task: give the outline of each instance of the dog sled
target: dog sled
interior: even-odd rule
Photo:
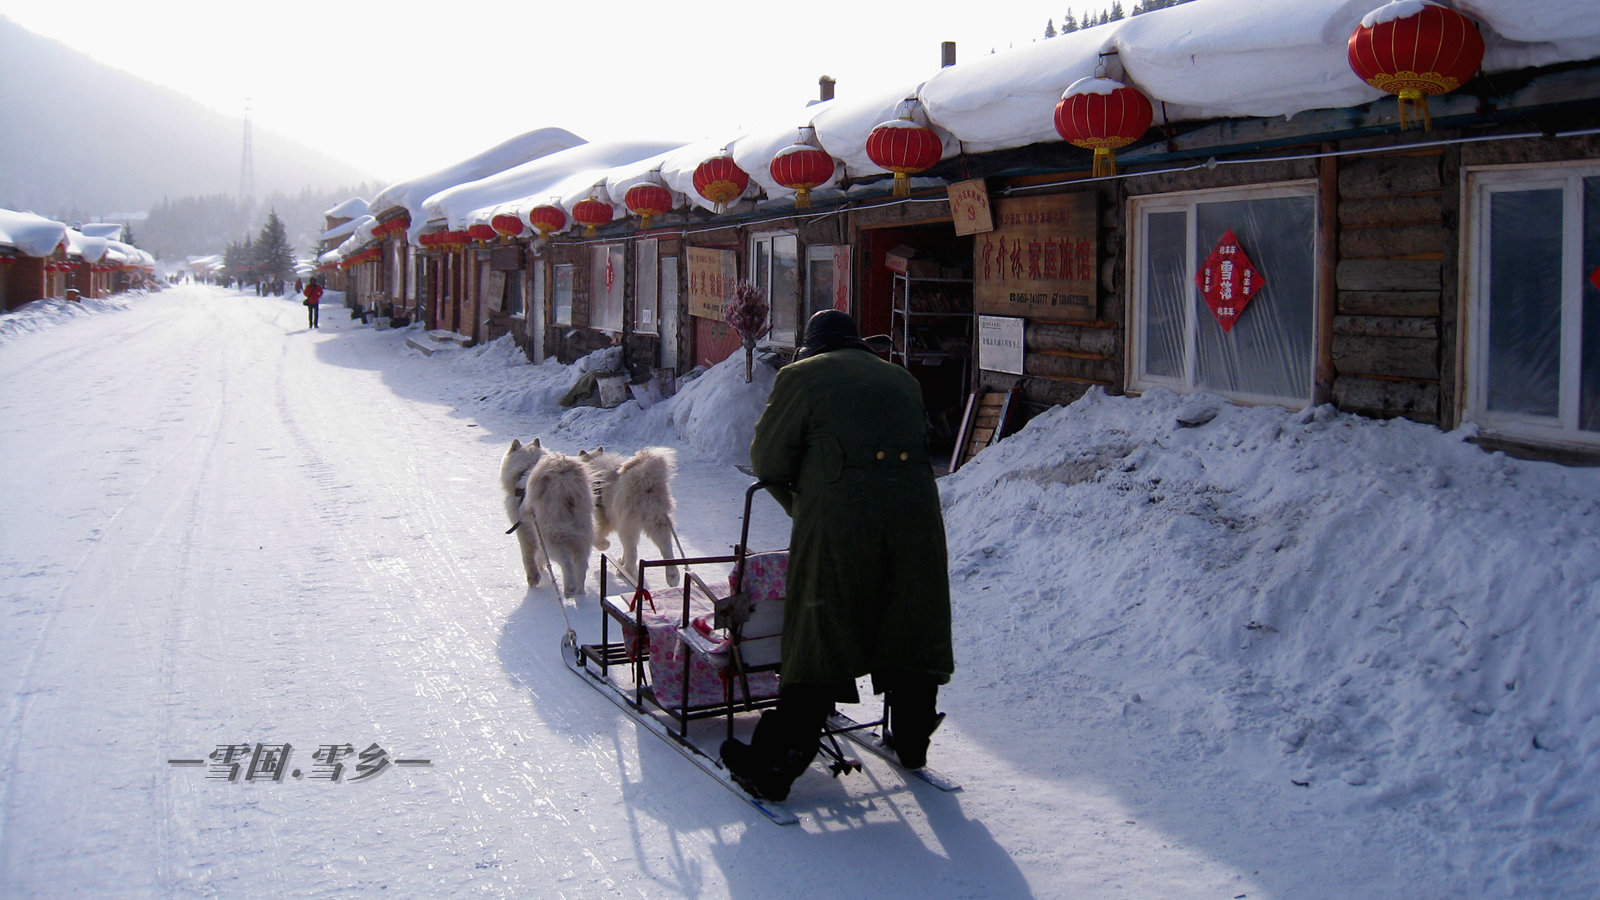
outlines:
[[[777,824],[795,824],[799,819],[781,804],[756,795],[735,779],[717,756],[721,740],[734,737],[737,721],[777,705],[787,550],[755,552],[748,547],[753,497],[769,483],[755,482],[746,490],[740,538],[731,555],[638,561],[635,572],[623,572],[615,560],[603,555],[599,579],[601,598],[598,642],[584,644],[570,629],[563,638],[562,653],[568,667],[622,709],[634,721]],[[956,782],[930,768],[906,769],[890,747],[887,712],[865,723],[836,712],[819,738],[818,762],[836,777],[862,770],[855,747],[883,758],[906,773],[946,791],[960,790]],[[650,590],[650,572],[680,566],[683,576],[678,587]],[[726,567],[726,580],[714,576],[710,582],[695,572]]]

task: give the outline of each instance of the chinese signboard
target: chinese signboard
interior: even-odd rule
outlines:
[[[687,249],[689,289],[689,315],[722,322],[724,305],[731,295],[737,280],[737,254],[733,251],[691,247]]]
[[[1097,311],[1096,295],[1098,266],[1095,196],[1087,192],[997,200],[995,230],[976,237],[974,252],[976,312],[983,314],[1020,317],[1033,321],[1093,321]]]
[[[1196,274],[1196,287],[1226,334],[1230,331],[1253,295],[1263,287],[1265,282],[1243,251],[1233,231],[1228,228]]]
[[[978,315],[979,369],[1023,375],[1024,341],[1024,320],[1019,318],[988,316]]]
[[[965,235],[992,232],[994,227],[986,183],[982,178],[951,184],[948,189],[949,199],[956,235]]]

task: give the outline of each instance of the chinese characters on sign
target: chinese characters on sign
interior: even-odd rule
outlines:
[[[356,782],[373,778],[391,766],[424,767],[431,766],[430,759],[391,759],[387,751],[374,743],[358,754],[350,743],[321,745],[312,755],[313,764],[309,773],[299,768],[291,768],[289,761],[293,751],[292,744],[249,744],[220,745],[204,759],[167,759],[168,764],[175,767],[208,767],[206,779],[227,782],[284,781],[286,776],[295,779]],[[348,766],[345,759],[355,756],[353,777],[344,778]]]
[[[994,226],[985,179],[975,179],[951,184],[948,189],[949,200],[956,234],[961,236],[994,231]]]
[[[687,249],[689,288],[689,311],[691,315],[719,322],[723,320],[723,309],[737,282],[737,254],[733,251],[691,247]]]
[[[1032,321],[1082,321],[1095,319],[1098,260],[1096,234],[1096,197],[1091,193],[1076,193],[999,200],[996,204],[995,231],[976,237],[974,253],[976,305],[979,314],[1019,317]]]
[[[1020,375],[1024,373],[1024,320],[1019,318],[987,316],[979,315],[978,320],[979,350],[979,369]]]
[[[1229,333],[1249,301],[1264,285],[1265,281],[1253,267],[1230,227],[1217,243],[1195,276],[1198,289],[1225,333]]]

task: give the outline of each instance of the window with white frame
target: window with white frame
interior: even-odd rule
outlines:
[[[655,334],[659,327],[659,298],[658,241],[654,239],[641,239],[634,242],[635,262],[635,312],[634,333]]]
[[[1600,165],[1589,163],[1469,171],[1470,250],[1465,268],[1468,291],[1465,419],[1497,433],[1548,440],[1600,445]]]
[[[573,298],[576,266],[569,264],[559,264],[554,266],[554,283],[552,303],[554,324],[564,326],[573,325]]]
[[[771,232],[754,235],[751,240],[750,257],[750,279],[763,293],[769,303],[771,328],[765,339],[781,346],[795,346],[798,328],[800,267],[796,234],[792,232]]]
[[[1316,268],[1317,189],[1314,183],[1293,184],[1151,196],[1130,201],[1134,237],[1131,267],[1133,310],[1129,387],[1138,391],[1162,386],[1181,393],[1209,391],[1243,402],[1304,406],[1312,400],[1316,346]],[[1195,275],[1230,230],[1261,283],[1226,331],[1202,295]]]
[[[592,266],[590,286],[590,311],[589,326],[603,331],[622,332],[624,321],[624,297],[625,281],[624,244],[596,246],[592,248]]]

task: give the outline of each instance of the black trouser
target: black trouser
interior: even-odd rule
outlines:
[[[778,702],[772,713],[763,717],[753,741],[756,750],[764,754],[788,753],[796,777],[813,761],[818,751],[818,740],[837,702],[858,702],[854,682],[819,684],[796,684],[781,689]],[[939,720],[936,710],[938,683],[934,676],[915,672],[888,671],[872,673],[874,692],[885,694],[885,704],[895,748],[905,763],[914,768],[924,764],[931,735]]]
[[[320,304],[314,303],[307,306],[308,312],[308,328],[317,328],[319,320],[319,308]]]

